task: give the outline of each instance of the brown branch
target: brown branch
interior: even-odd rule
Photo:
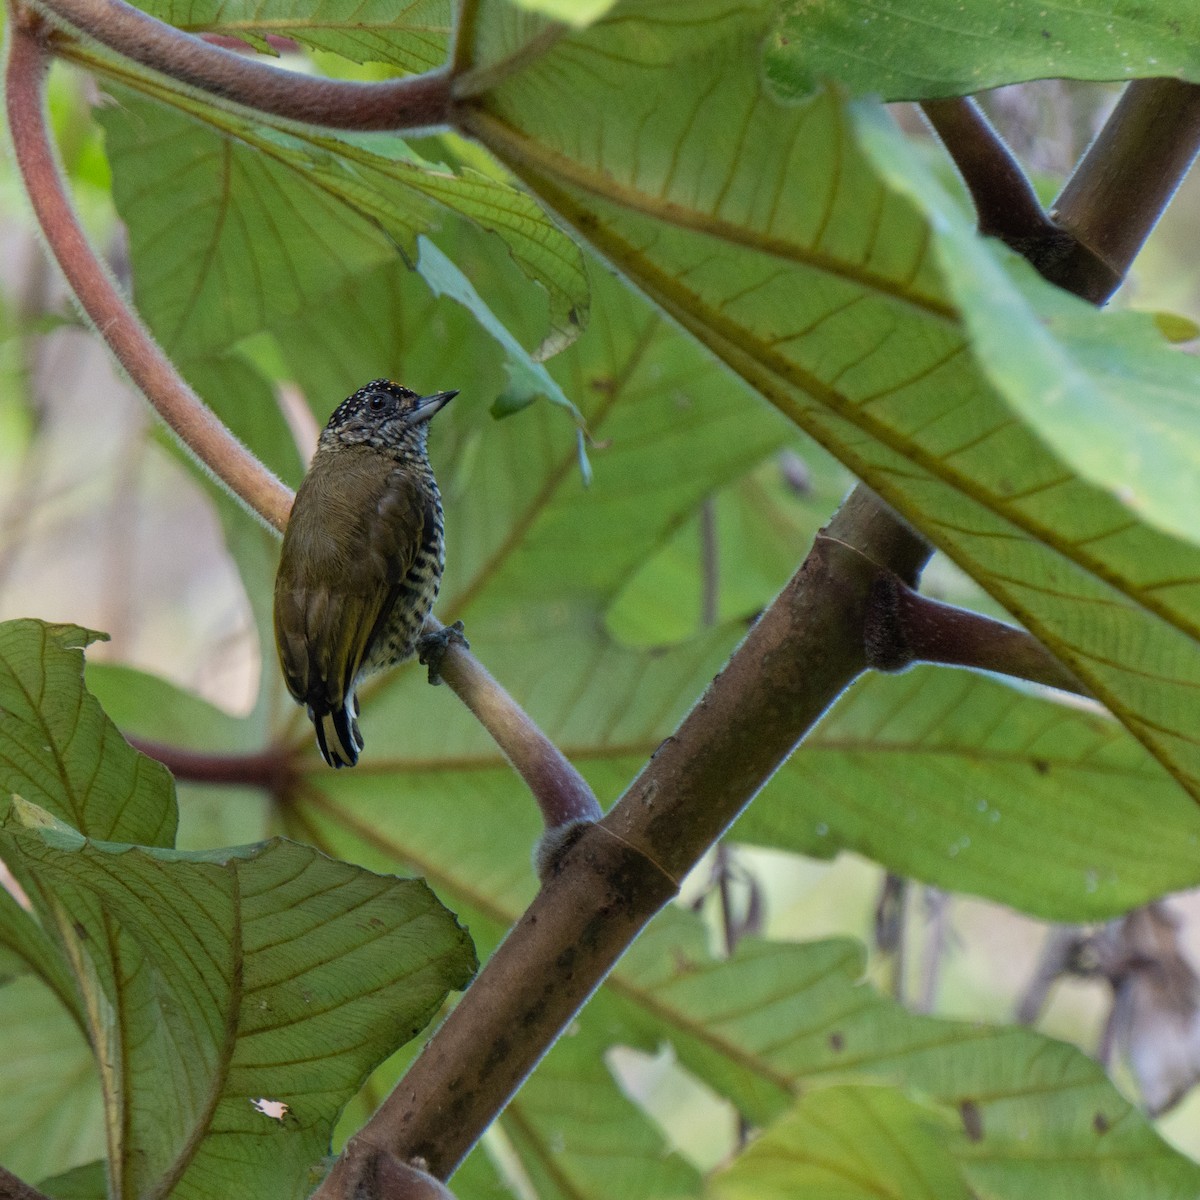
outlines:
[[[49,1196],[28,1184],[2,1166],[0,1166],[0,1200],[53,1200]]]
[[[540,893],[396,1089],[358,1136],[404,1160],[423,1159],[438,1178],[446,1179],[646,922],[677,892],[678,882],[724,831],[847,684],[867,666],[862,635],[871,582],[883,565],[914,581],[930,552],[926,544],[861,487],[849,498],[792,580],[765,613],[672,737],[666,739],[614,809],[599,824],[589,826],[555,863]],[[351,1184],[344,1177],[317,1190],[322,1200],[352,1196]]]
[[[43,91],[47,56],[40,19],[14,14],[11,23],[9,58],[5,83],[8,118],[20,172],[46,241],[78,300],[113,353],[159,415],[204,468],[225,484],[250,510],[280,532],[285,527],[293,498],[291,491],[271,475],[257,458],[241,445],[180,376],[119,291],[88,244],[66,194],[45,123]],[[442,663],[441,675],[484,725],[531,788],[548,824],[598,816],[600,810],[590,789],[578,773],[488,672],[461,645],[451,644]],[[432,619],[429,630],[441,628]]]
[[[882,573],[873,581],[864,631],[867,658],[872,668],[887,672],[902,671],[918,661],[988,670],[1085,696],[1092,693],[1029,632],[980,614],[924,597],[892,575]]]
[[[211,95],[261,112],[300,122],[334,128],[361,130],[421,129],[446,124],[450,110],[450,75],[445,70],[378,83],[364,83],[318,78],[284,70],[228,50],[177,29],[142,12],[121,0],[37,0],[38,9],[129,59]]]
[[[1150,79],[1131,82],[1103,129],[1089,148],[1051,210],[1056,223],[1074,237],[1080,248],[1060,264],[1055,283],[1094,303],[1101,304],[1114,292],[1190,167],[1200,146],[1200,86],[1173,79]]]

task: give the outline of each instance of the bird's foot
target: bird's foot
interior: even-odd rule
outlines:
[[[443,683],[440,674],[442,662],[449,646],[454,642],[469,650],[469,643],[466,639],[463,622],[459,620],[432,633],[422,635],[417,642],[418,662],[428,667],[429,684],[436,685]]]

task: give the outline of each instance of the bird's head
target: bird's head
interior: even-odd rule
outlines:
[[[321,443],[366,444],[382,449],[409,448],[423,453],[430,419],[459,393],[454,389],[423,396],[406,387],[386,379],[378,379],[364,386],[343,401],[332,414],[321,437]]]

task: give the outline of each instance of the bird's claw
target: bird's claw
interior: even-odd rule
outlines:
[[[466,638],[463,622],[459,620],[434,632],[422,635],[417,644],[417,654],[419,663],[428,667],[429,684],[438,685],[442,683],[440,672],[443,660],[449,646],[453,643],[459,644],[465,649],[469,649],[469,643]]]

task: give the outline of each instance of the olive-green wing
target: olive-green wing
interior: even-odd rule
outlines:
[[[285,537],[275,589],[275,627],[281,665],[290,692],[315,716],[341,710],[351,699],[353,685],[375,633],[385,624],[422,541],[427,513],[422,489],[409,473],[399,469],[383,471],[377,454],[343,450],[323,462],[318,458],[299,490]]]

